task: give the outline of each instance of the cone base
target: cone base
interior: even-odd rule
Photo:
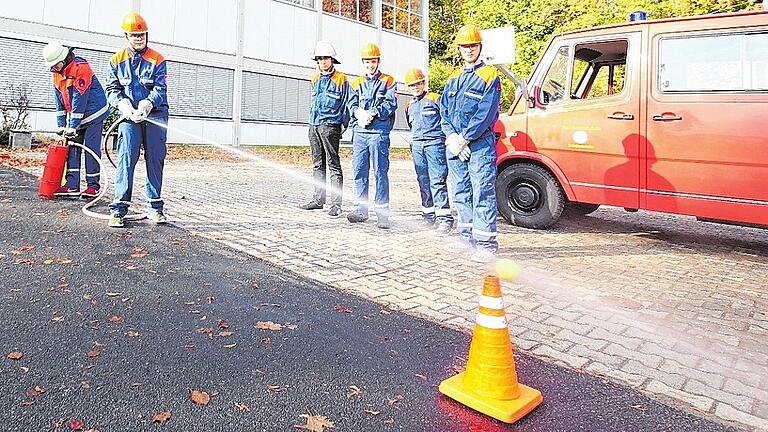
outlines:
[[[513,423],[525,416],[542,403],[543,397],[540,391],[524,385],[519,384],[521,393],[518,398],[511,400],[486,400],[479,396],[465,389],[464,384],[464,372],[442,381],[439,386],[439,391],[443,394],[475,410],[506,423]]]

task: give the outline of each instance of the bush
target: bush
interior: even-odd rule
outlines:
[[[6,146],[9,145],[9,136],[11,130],[25,130],[30,128],[26,122],[29,112],[29,105],[28,90],[25,83],[18,87],[13,84],[6,85],[6,94],[7,96],[0,98],[0,112],[2,116],[2,124],[0,124],[0,145]]]

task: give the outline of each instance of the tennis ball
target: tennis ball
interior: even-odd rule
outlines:
[[[510,259],[499,259],[496,261],[495,268],[496,274],[502,279],[510,281],[515,280],[518,276],[520,272],[520,268],[518,264],[514,261]]]

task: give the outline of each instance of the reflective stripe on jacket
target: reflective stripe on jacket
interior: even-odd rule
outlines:
[[[445,136],[441,128],[441,119],[440,108],[438,102],[440,96],[432,92],[426,92],[421,95],[413,98],[406,103],[406,119],[413,136],[413,140],[423,142],[427,141],[434,142],[444,142]]]
[[[355,131],[389,133],[393,128],[397,106],[396,89],[396,82],[392,76],[377,71],[372,77],[361,76],[351,81],[348,108],[348,112],[351,117],[350,122]],[[374,119],[367,128],[363,128],[358,125],[354,113],[358,106],[374,114]]]
[[[349,122],[349,116],[346,106],[349,93],[349,83],[345,74],[335,71],[331,74],[322,74],[318,72],[311,78],[312,92],[312,96],[309,113],[309,125],[330,125],[341,124],[346,126]]]
[[[140,100],[147,99],[154,105],[149,117],[159,119],[166,119],[168,115],[167,82],[167,65],[163,56],[150,48],[146,48],[138,53],[126,48],[114,54],[110,61],[109,76],[106,90],[109,104],[116,107],[119,101],[124,98],[128,98],[136,109]]]
[[[79,57],[75,57],[61,72],[52,72],[56,108],[57,126],[62,127],[68,127],[74,129],[81,128],[94,121],[102,120],[108,116],[108,108],[104,90],[86,60]],[[69,121],[67,125],[67,114],[69,114]]]
[[[500,80],[496,69],[479,61],[476,65],[458,70],[452,74],[447,83],[443,94],[440,99],[440,105],[442,117],[442,130],[446,136],[455,133],[461,134],[467,141],[474,141],[487,133],[491,133],[494,125],[498,118],[501,89]]]

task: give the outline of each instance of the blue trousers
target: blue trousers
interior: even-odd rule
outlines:
[[[147,174],[147,180],[145,186],[145,194],[148,201],[148,212],[162,212],[164,203],[161,197],[163,171],[166,149],[167,129],[149,122],[135,123],[125,120],[118,128],[117,168],[115,178],[115,196],[110,208],[112,214],[123,216],[127,213],[131,201],[135,168],[139,159],[140,151],[143,147]],[[163,119],[166,123],[168,119]]]
[[[66,185],[70,189],[75,188],[79,189],[80,185],[81,155],[84,151],[80,147],[70,146],[68,150]],[[75,139],[74,142],[80,143],[101,157],[101,152],[100,147],[102,135],[103,121],[91,122],[81,133],[85,136],[82,140]],[[86,178],[87,186],[96,189],[100,189],[100,167],[96,159],[87,152],[85,152]]]
[[[480,248],[488,249],[495,252],[498,248],[497,235],[497,205],[495,189],[496,185],[496,155],[494,135],[489,133],[477,140],[470,143],[471,155],[468,162],[464,162],[453,156],[448,159],[448,163],[454,198],[454,205],[457,209],[458,217],[457,231],[463,240],[474,243]]]
[[[355,210],[364,213],[368,213],[369,175],[369,170],[373,169],[376,190],[375,195],[375,211],[378,216],[389,216],[389,181],[388,177],[390,140],[388,133],[369,133],[355,131],[353,135],[353,147],[352,164],[355,189]]]
[[[453,223],[453,219],[449,203],[446,180],[448,175],[448,168],[446,160],[446,149],[443,141],[432,142],[414,141],[411,150],[422,202],[422,215],[426,220]]]

